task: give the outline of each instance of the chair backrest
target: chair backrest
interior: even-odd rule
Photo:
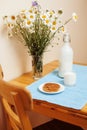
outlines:
[[[32,130],[31,124],[29,119],[28,112],[32,109],[33,105],[32,107],[33,102],[32,104],[32,99],[31,95],[27,90],[23,88],[18,86],[14,86],[11,84],[7,82],[2,80],[1,78],[0,80],[0,103],[2,106],[3,111],[5,119],[3,120],[6,122],[6,126],[7,127],[3,126],[6,127],[1,130],[21,130],[19,129],[24,130]]]
[[[0,64],[0,79],[2,79],[4,75],[3,74],[2,68]]]

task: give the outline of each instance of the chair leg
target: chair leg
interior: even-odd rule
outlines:
[[[7,130],[7,121],[5,117],[7,116],[4,110],[4,107],[2,102],[2,98],[0,96],[0,130]]]

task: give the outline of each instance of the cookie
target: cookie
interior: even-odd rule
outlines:
[[[60,89],[60,85],[55,83],[47,83],[43,86],[43,90],[46,92],[56,92]]]

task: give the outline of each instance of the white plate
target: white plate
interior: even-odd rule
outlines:
[[[54,82],[48,82],[41,84],[38,89],[42,92],[45,93],[50,94],[54,94],[58,93],[63,92],[65,88],[62,84]],[[58,91],[54,92],[47,92],[43,90],[43,86],[47,83],[54,83],[60,85],[60,89]]]

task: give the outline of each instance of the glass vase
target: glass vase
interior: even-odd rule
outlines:
[[[32,66],[33,78],[36,80],[40,79],[42,77],[43,69],[43,58],[44,57],[40,56],[33,55],[32,58]]]

